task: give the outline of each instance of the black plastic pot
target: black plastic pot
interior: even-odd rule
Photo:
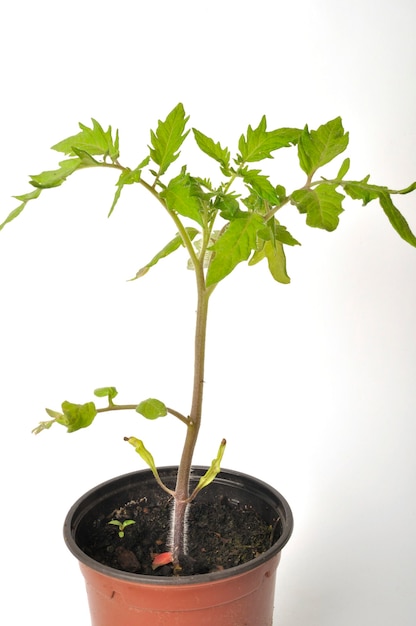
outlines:
[[[207,502],[220,495],[224,495],[232,501],[253,506],[273,529],[273,543],[267,551],[247,563],[221,571],[200,575],[176,577],[157,577],[134,574],[111,568],[92,559],[84,551],[91,526],[102,515],[144,495],[149,498],[159,490],[149,469],[114,478],[85,493],[71,508],[64,523],[64,538],[69,549],[78,560],[85,579],[93,626],[232,626],[272,626],[276,569],[280,560],[281,550],[290,538],[293,527],[293,517],[288,503],[273,487],[250,476],[229,470],[221,471],[213,483],[197,496]],[[169,486],[174,487],[177,467],[166,467],[158,470],[163,481]],[[191,487],[197,484],[207,467],[193,467]]]

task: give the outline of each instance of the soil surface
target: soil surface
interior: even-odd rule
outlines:
[[[188,553],[181,563],[181,575],[202,574],[225,569],[239,565],[251,560],[268,549],[276,539],[273,527],[267,524],[251,507],[228,500],[225,496],[221,496],[216,501],[207,503],[195,501],[189,508],[188,525]],[[82,548],[84,552],[98,562],[119,570],[154,576],[172,576],[172,565],[165,565],[152,570],[152,560],[156,554],[168,551],[167,540],[172,505],[169,501],[152,505],[148,503],[146,497],[129,503],[95,521],[88,534],[88,540]],[[127,525],[124,529],[124,536],[120,537],[118,527],[108,522],[112,520],[134,520],[134,524]]]

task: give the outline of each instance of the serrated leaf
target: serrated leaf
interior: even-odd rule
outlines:
[[[250,212],[258,213],[262,213],[264,210],[264,201],[260,197],[254,190],[250,189],[250,194],[246,197],[241,199],[242,203],[248,208]],[[241,216],[244,216],[244,212],[241,210]],[[238,217],[240,215],[240,214],[236,216]]]
[[[213,205],[215,210],[219,212],[220,216],[224,219],[230,221],[240,216],[244,216],[244,212],[240,210],[240,205],[238,201],[238,196],[233,193],[224,193],[219,192],[216,197]]]
[[[346,149],[349,139],[349,134],[344,132],[341,118],[338,117],[321,126],[315,131],[309,131],[308,126],[306,126],[299,139],[298,148],[298,154],[301,168],[310,177],[315,173],[317,169],[331,161]]]
[[[300,245],[300,242],[295,239],[290,233],[285,226],[281,225],[276,218],[271,218],[263,228],[259,229],[257,233],[258,237],[266,241],[279,241],[284,244],[292,246]]]
[[[68,433],[74,432],[82,428],[88,427],[93,421],[97,413],[96,407],[92,401],[84,404],[75,404],[65,401],[62,404],[63,417],[62,420],[57,419],[58,422],[61,423],[67,427]]]
[[[280,203],[279,197],[275,189],[269,180],[268,176],[261,174],[261,170],[243,170],[241,174],[244,181],[261,199],[273,205],[276,205]]]
[[[134,184],[139,182],[141,178],[142,169],[149,163],[151,157],[146,157],[139,165],[138,167],[133,170],[127,168],[123,170],[117,182],[117,188],[108,216],[109,218],[113,212],[116,205],[120,197],[122,189],[126,185]]]
[[[271,242],[273,241],[265,241],[265,254],[267,259],[269,270],[274,280],[282,284],[290,284],[290,278],[287,273],[286,268],[286,257],[282,243],[279,241]]]
[[[391,196],[386,192],[379,194],[379,201],[392,226],[401,237],[404,240],[411,245],[416,247],[416,237],[411,230],[405,218],[395,206],[392,201]]]
[[[80,159],[82,168],[83,167],[92,167],[99,166],[102,164],[101,163],[92,157],[89,153],[84,150],[79,149],[74,147],[73,150],[76,156]]]
[[[148,399],[143,401],[137,406],[135,410],[142,415],[147,419],[153,420],[167,415],[167,409],[164,403],[158,400],[153,398]]]
[[[339,216],[343,210],[342,203],[344,196],[338,192],[333,185],[323,183],[312,189],[303,189],[293,192],[291,197],[293,202],[301,213],[307,213],[306,221],[307,225],[331,231],[335,230],[339,222]]]
[[[230,153],[228,148],[222,148],[219,142],[215,143],[212,139],[208,137],[201,132],[194,128],[193,129],[194,137],[199,148],[205,153],[209,156],[214,159],[221,164],[224,169],[227,170],[229,166],[230,160]]]
[[[192,219],[203,227],[203,222],[201,214],[201,202],[199,196],[200,190],[194,179],[188,173],[182,172],[179,175],[170,181],[165,189],[160,192],[160,196],[165,200],[169,209],[183,216]]]
[[[35,187],[40,189],[53,188],[61,185],[67,178],[69,176],[82,166],[82,162],[80,158],[76,157],[76,158],[66,160],[59,163],[59,169],[55,170],[45,171],[37,175],[32,175],[30,178],[30,183]]]
[[[416,182],[402,190],[392,191],[386,187],[367,183],[370,177],[366,176],[362,181],[349,181],[344,184],[343,188],[350,197],[355,200],[362,200],[364,206],[373,200],[378,199],[383,210],[393,227],[400,236],[404,240],[412,246],[416,246],[416,237],[411,230],[408,223],[404,217],[394,204],[391,197],[392,193],[401,195],[409,193],[416,189]]]
[[[257,264],[265,258],[266,258],[265,247],[265,245],[266,239],[262,239],[260,236],[257,246],[257,248],[253,253],[248,262],[248,266],[253,266]]]
[[[271,153],[280,148],[296,144],[302,131],[300,129],[288,128],[283,128],[268,132],[266,116],[263,116],[258,127],[254,130],[249,124],[246,136],[241,135],[238,146],[240,153],[237,158],[237,163],[246,162],[253,162],[262,160],[266,158],[273,158]]]
[[[379,197],[380,193],[388,192],[387,187],[379,186],[368,183],[370,177],[369,175],[360,181],[348,181],[343,186],[344,191],[354,200],[362,200],[363,204],[365,205]]]
[[[84,151],[90,155],[98,155],[109,156],[113,161],[117,159],[119,155],[119,144],[118,131],[116,131],[116,135],[113,141],[111,125],[105,132],[102,127],[96,120],[92,119],[93,126],[90,128],[79,122],[79,127],[81,128],[81,132],[75,135],[71,136],[52,146],[52,149],[73,156],[77,154],[73,148]]]
[[[159,167],[158,176],[163,175],[167,169],[179,156],[179,149],[189,132],[189,131],[184,132],[189,117],[185,117],[185,113],[182,103],[179,103],[169,114],[164,122],[159,120],[156,132],[151,131],[151,138],[152,148],[150,148],[150,154],[152,159]]]
[[[247,213],[245,217],[241,217],[230,222],[225,230],[211,248],[214,254],[207,272],[206,282],[207,286],[215,284],[219,282],[226,276],[232,272],[239,263],[248,259],[252,251],[256,249],[257,231],[264,226],[264,222],[260,216],[254,213]]]
[[[294,238],[287,230],[285,226],[277,225],[275,232],[275,241],[288,245],[293,246],[297,245],[301,245],[299,241]]]
[[[31,200],[38,198],[42,190],[39,188],[29,193],[13,197],[22,202],[21,204],[9,213],[5,220],[0,225],[0,232],[4,227],[5,225],[12,221],[19,216],[26,206],[27,203]]]
[[[258,263],[264,259],[267,259],[269,270],[273,278],[278,282],[284,284],[290,284],[290,278],[287,273],[286,268],[286,258],[283,245],[280,241],[264,240],[257,250],[254,253],[250,259],[248,264],[252,266]]]
[[[166,257],[174,252],[179,248],[184,245],[181,237],[178,233],[160,252],[153,257],[151,261],[144,266],[136,273],[135,277],[129,280],[135,280],[143,276],[148,272],[150,268],[157,264],[160,260]],[[196,228],[188,227],[185,229],[190,239],[193,240],[199,231]]]

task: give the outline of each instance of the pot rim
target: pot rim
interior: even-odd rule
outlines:
[[[282,512],[281,521],[283,527],[281,535],[271,547],[260,555],[245,563],[224,570],[187,576],[155,576],[133,573],[119,570],[103,564],[88,556],[78,545],[75,538],[77,528],[86,511],[86,503],[94,493],[106,495],[109,488],[113,488],[117,482],[123,483],[133,476],[139,479],[153,474],[150,469],[139,470],[114,477],[97,485],[85,493],[72,505],[67,514],[64,522],[63,531],[65,543],[72,554],[84,565],[105,576],[132,583],[149,585],[170,586],[197,584],[201,584],[237,576],[260,567],[266,562],[278,556],[291,537],[293,529],[293,514],[287,501],[274,487],[259,479],[239,471],[223,468],[212,483],[231,485],[247,491],[247,484],[251,485],[250,491],[265,500],[278,505]],[[158,468],[159,475],[177,471],[177,466],[166,466]],[[192,467],[193,476],[207,471],[208,467],[197,465]]]

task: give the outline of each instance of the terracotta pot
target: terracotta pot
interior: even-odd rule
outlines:
[[[93,626],[272,626],[273,619],[276,570],[279,563],[281,550],[289,539],[293,528],[292,513],[285,499],[275,490],[265,483],[247,475],[227,470],[222,471],[211,485],[197,496],[208,502],[215,495],[225,494],[229,499],[254,506],[269,524],[275,528],[273,545],[265,552],[247,563],[218,572],[191,576],[173,577],[157,577],[140,575],[122,571],[103,565],[86,555],[79,546],[84,544],[88,528],[103,510],[107,512],[139,496],[154,491],[155,483],[150,469],[119,476],[102,484],[85,494],[72,506],[65,520],[64,535],[68,547],[78,560],[85,580]],[[175,485],[176,467],[167,467],[158,470],[165,483]],[[196,483],[208,468],[194,467],[192,481]]]

